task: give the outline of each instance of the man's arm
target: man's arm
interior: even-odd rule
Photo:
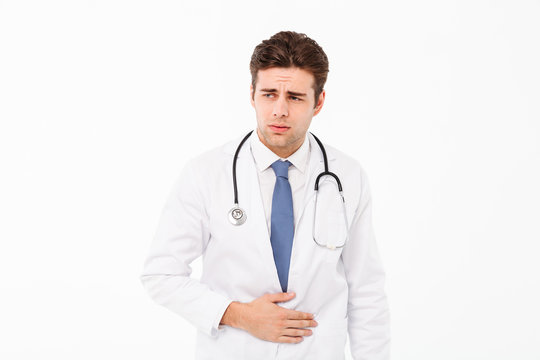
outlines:
[[[384,287],[385,281],[385,273],[379,255],[372,225],[372,211],[370,187],[365,172],[361,168],[362,189],[358,208],[357,208],[352,222],[348,241],[342,253],[349,290],[348,309],[348,329],[352,356],[356,360],[389,360],[390,340],[389,311]]]
[[[204,202],[197,184],[196,175],[190,163],[184,168],[176,182],[163,209],[156,234],[154,238],[140,278],[150,297],[157,303],[182,316],[198,329],[211,336],[216,336],[220,320],[232,300],[212,290],[205,284],[189,277],[192,271],[190,264],[202,254],[209,239],[208,218],[204,208]]]
[[[211,336],[217,336],[219,324],[244,329],[256,337],[269,341],[285,343],[296,343],[302,341],[302,337],[311,335],[311,330],[304,328],[318,326],[311,314],[279,307],[276,303],[291,300],[296,295],[287,293],[266,294],[248,303],[239,303],[211,290],[207,285],[195,279],[190,278],[191,270],[190,264],[203,253],[209,239],[208,217],[205,211],[203,197],[197,185],[198,181],[196,174],[189,163],[183,170],[176,182],[163,210],[158,227],[140,278],[142,283],[153,300],[183,317],[203,332]]]

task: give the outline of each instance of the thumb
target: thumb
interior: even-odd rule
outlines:
[[[289,292],[287,293],[279,293],[269,294],[267,295],[267,299],[272,302],[285,302],[290,300],[294,298],[296,294],[293,292]]]

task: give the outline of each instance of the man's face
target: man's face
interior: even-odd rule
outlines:
[[[288,68],[274,67],[263,70],[259,70],[254,94],[252,85],[250,86],[251,104],[255,108],[257,121],[257,131],[260,139],[268,148],[281,157],[288,157],[302,145],[313,116],[317,115],[323,106],[325,95],[324,91],[320,94],[316,107],[314,100],[314,91],[313,87],[314,77],[311,73],[305,70],[293,67]]]

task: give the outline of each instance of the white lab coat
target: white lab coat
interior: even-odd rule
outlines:
[[[370,190],[366,174],[357,161],[326,145],[330,171],[338,175],[342,183],[350,232],[348,241],[342,249],[332,250],[315,245],[312,237],[315,179],[324,169],[322,153],[313,136],[308,133],[311,150],[302,207],[296,223],[289,273],[288,290],[296,292],[296,297],[288,302],[277,304],[283,307],[316,314],[317,327],[312,328],[313,334],[296,345],[263,341],[242,330],[218,324],[230,301],[249,302],[267,293],[279,293],[281,289],[275,265],[258,182],[257,170],[247,141],[240,151],[237,164],[237,179],[240,205],[247,213],[247,222],[240,226],[232,226],[228,220],[228,212],[233,205],[232,159],[240,138],[208,152],[189,162],[180,175],[165,206],[141,276],[141,281],[152,299],[191,322],[197,329],[196,359],[204,360],[277,359],[303,359],[338,360],[344,358],[344,347],[348,331],[354,360],[389,360],[389,313],[384,287],[385,274],[380,260],[372,227]],[[200,281],[190,277],[191,271],[190,262],[203,255],[203,271]],[[325,214],[317,213],[317,219],[323,219]]]

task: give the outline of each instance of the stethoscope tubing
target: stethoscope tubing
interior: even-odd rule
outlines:
[[[239,144],[235,152],[233,160],[232,172],[234,195],[234,207],[229,212],[229,220],[234,225],[241,225],[246,222],[247,217],[246,212],[238,206],[238,192],[236,172],[236,166],[239,153],[243,145],[251,135],[253,130],[246,135]],[[320,147],[323,156],[324,164],[324,171],[319,174],[316,179],[314,188],[315,192],[315,203],[317,204],[319,181],[323,176],[332,176],[336,181],[342,201],[343,210],[345,218],[345,227],[348,228],[347,218],[346,217],[345,200],[343,194],[342,186],[339,177],[335,174],[329,171],[328,162],[326,151],[322,143],[314,134],[310,132]],[[334,246],[320,244],[313,235],[313,239],[317,245],[331,249],[340,248],[344,246],[348,238],[348,234],[345,241],[342,245],[338,246],[332,245]],[[313,227],[313,234],[315,231],[316,205],[315,209]]]
[[[252,134],[253,130],[251,130],[242,140],[238,146],[235,153],[233,161],[232,174],[233,179],[234,195],[234,203],[237,207],[238,203],[238,192],[236,174],[236,165],[238,156],[242,146],[250,136]]]
[[[322,176],[332,176],[336,180],[338,187],[339,191],[342,192],[342,186],[339,177],[335,174],[329,171],[327,156],[325,149],[322,143],[317,136],[310,132],[318,144],[321,150],[323,156],[324,164],[325,171],[320,173],[316,179],[314,191],[318,191],[319,181]],[[238,192],[236,172],[236,165],[239,153],[243,145],[254,131],[252,129],[242,140],[239,144],[237,148],[233,159],[232,176],[233,180],[234,198],[234,204],[238,206]]]

